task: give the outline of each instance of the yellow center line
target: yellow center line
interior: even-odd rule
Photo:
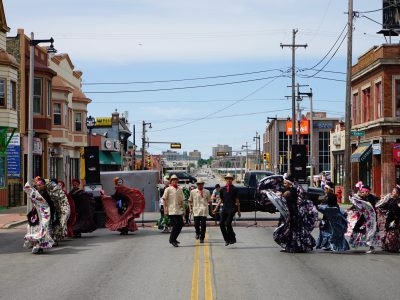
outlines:
[[[204,248],[204,278],[205,296],[204,300],[212,300],[213,298],[212,284],[211,277],[211,271],[210,258],[208,240],[208,233],[206,232]]]
[[[199,240],[197,240],[196,243],[195,255],[194,262],[192,280],[192,285],[191,296],[191,300],[198,300],[199,292],[199,279],[200,255],[200,247]]]

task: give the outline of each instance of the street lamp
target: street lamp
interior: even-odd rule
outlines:
[[[29,44],[30,46],[30,56],[29,85],[29,90],[28,113],[28,141],[27,150],[28,154],[27,161],[27,181],[29,182],[34,178],[33,171],[33,100],[34,90],[33,92],[34,86],[34,51],[35,47],[41,43],[50,43],[50,45],[47,49],[47,52],[51,55],[57,52],[53,45],[54,41],[53,38],[45,40],[34,40],[34,34],[32,31],[31,35],[31,39]],[[27,210],[30,211],[31,209],[31,205],[29,201],[27,205]]]
[[[89,146],[91,146],[92,129],[96,126],[96,121],[94,117],[90,116],[86,118],[86,126],[88,130],[89,128]]]
[[[256,154],[257,160],[257,168],[260,170],[261,169],[260,164],[260,147],[261,149],[260,140],[260,136],[257,131],[256,134],[256,135],[257,136],[253,137],[253,141],[256,142],[256,148],[257,156]]]
[[[275,173],[278,174],[279,170],[279,135],[278,120],[277,115],[274,117],[267,117],[267,123],[270,123],[270,120],[274,120],[275,122],[275,148],[274,152],[275,152],[274,159]]]

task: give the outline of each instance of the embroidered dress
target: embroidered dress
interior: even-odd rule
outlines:
[[[398,199],[392,198],[390,194],[379,201],[376,206],[378,215],[378,221],[380,232],[382,232],[381,242],[381,246],[384,251],[393,252],[398,252],[400,249],[400,209],[398,206]]]
[[[145,200],[143,194],[139,190],[131,188],[124,186],[115,187],[116,191],[114,197],[108,196],[103,196],[101,197],[105,213],[107,217],[106,220],[106,226],[109,230],[114,231],[129,231],[133,232],[137,230],[137,226],[134,220],[136,218],[138,218],[145,208]],[[122,206],[120,210],[116,205],[115,199],[124,200],[125,206]]]
[[[339,207],[331,207],[327,205],[319,205],[318,210],[323,213],[326,220],[326,223],[323,232],[324,241],[321,241],[321,245],[324,250],[339,251],[345,251],[350,249],[348,242],[345,238],[345,234],[347,231],[348,224],[347,219],[347,213]]]
[[[75,205],[74,201],[69,194],[65,192],[70,208],[70,215],[67,222],[67,236],[69,237],[73,237],[73,225],[75,224],[76,220],[76,214]]]
[[[76,210],[76,221],[73,227],[74,236],[78,236],[82,233],[89,233],[94,231],[98,228],[94,221],[95,201],[92,195],[81,190],[76,191],[71,191],[70,195],[74,201]]]
[[[379,244],[379,240],[376,234],[377,233],[376,214],[374,209],[370,203],[363,200],[357,195],[352,196],[354,197],[350,197],[350,200],[353,204],[356,209],[359,213],[358,221],[362,214],[366,221],[358,231],[354,231],[354,226],[350,238],[349,242],[352,247],[356,248],[362,246],[374,246]]]
[[[67,198],[63,190],[56,184],[52,182],[48,182],[46,185],[47,190],[54,204],[55,208],[56,215],[57,217],[55,222],[53,222],[52,235],[53,239],[57,241],[63,240],[67,233],[67,224],[70,214],[70,206]]]
[[[36,223],[36,225],[27,225],[27,233],[24,238],[24,247],[29,248],[38,248],[47,249],[53,246],[54,242],[50,234],[49,226],[50,220],[50,209],[48,204],[40,194],[37,190],[32,187],[27,182],[24,187],[24,191],[27,195],[28,199],[32,202],[33,206],[37,213],[38,222],[32,222],[35,220],[31,220],[32,223]]]
[[[316,244],[314,239],[311,234],[318,216],[318,213],[312,201],[304,199],[305,194],[304,191],[300,185],[295,185],[291,190],[290,195],[283,197],[278,196],[274,191],[270,190],[265,195],[269,195],[272,202],[280,212],[284,220],[283,224],[274,231],[273,235],[275,242],[285,249],[286,252],[310,252]]]

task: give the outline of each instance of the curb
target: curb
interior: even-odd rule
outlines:
[[[21,221],[17,221],[9,223],[5,225],[1,228],[0,229],[11,229],[27,223],[29,221],[25,220],[19,220]]]

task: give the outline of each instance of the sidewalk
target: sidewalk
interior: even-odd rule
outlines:
[[[0,229],[7,229],[21,225],[27,222],[26,213],[26,206],[21,206],[17,207],[14,207],[1,210],[0,211]]]

